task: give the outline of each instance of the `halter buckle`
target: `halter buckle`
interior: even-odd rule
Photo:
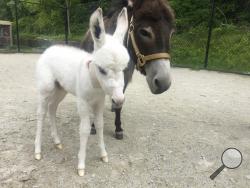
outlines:
[[[137,62],[139,66],[139,67],[143,67],[146,63],[146,61],[144,57],[145,56],[139,53],[136,54],[137,58]]]

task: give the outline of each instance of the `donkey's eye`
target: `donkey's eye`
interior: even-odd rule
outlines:
[[[107,75],[107,73],[103,68],[99,67],[98,68],[100,73],[104,75]]]
[[[144,29],[140,29],[139,32],[141,36],[149,38],[152,38],[152,36],[150,32],[148,30]]]

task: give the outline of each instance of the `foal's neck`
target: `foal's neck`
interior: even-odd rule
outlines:
[[[96,75],[95,65],[92,61],[90,64],[89,62],[88,68],[90,77],[90,81],[94,89],[95,88],[101,88],[101,87]]]

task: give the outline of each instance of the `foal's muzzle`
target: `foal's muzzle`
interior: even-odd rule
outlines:
[[[111,98],[112,98],[112,102],[117,106],[119,107],[122,106],[123,102],[124,104],[125,97],[123,93],[123,90],[121,89],[117,89],[115,90],[114,90],[113,94]]]

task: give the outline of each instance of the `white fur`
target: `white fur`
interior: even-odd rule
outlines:
[[[127,65],[129,58],[128,53],[122,42],[128,26],[127,19],[127,12],[125,8],[121,12],[117,21],[117,26],[116,33],[112,36],[105,34],[102,11],[99,7],[92,15],[90,21],[90,28],[95,46],[95,51],[91,54],[77,48],[64,46],[54,46],[47,49],[41,56],[38,62],[36,71],[39,94],[37,129],[35,143],[35,159],[41,159],[41,138],[42,128],[47,111],[51,125],[51,134],[55,143],[58,148],[62,148],[61,141],[58,135],[55,123],[56,117],[56,112],[58,105],[63,99],[68,92],[78,97],[77,98],[78,110],[81,121],[79,130],[80,134],[80,149],[78,155],[78,169],[79,175],[84,175],[86,150],[86,146],[91,125],[90,118],[93,113],[94,117],[94,123],[97,129],[99,144],[103,161],[107,162],[108,160],[103,137],[103,114],[105,95],[109,95],[117,104],[122,104],[124,100],[123,88],[124,86],[124,79],[123,70]],[[98,25],[101,32],[97,37],[95,30]],[[102,74],[101,71],[105,71],[106,75]]]

